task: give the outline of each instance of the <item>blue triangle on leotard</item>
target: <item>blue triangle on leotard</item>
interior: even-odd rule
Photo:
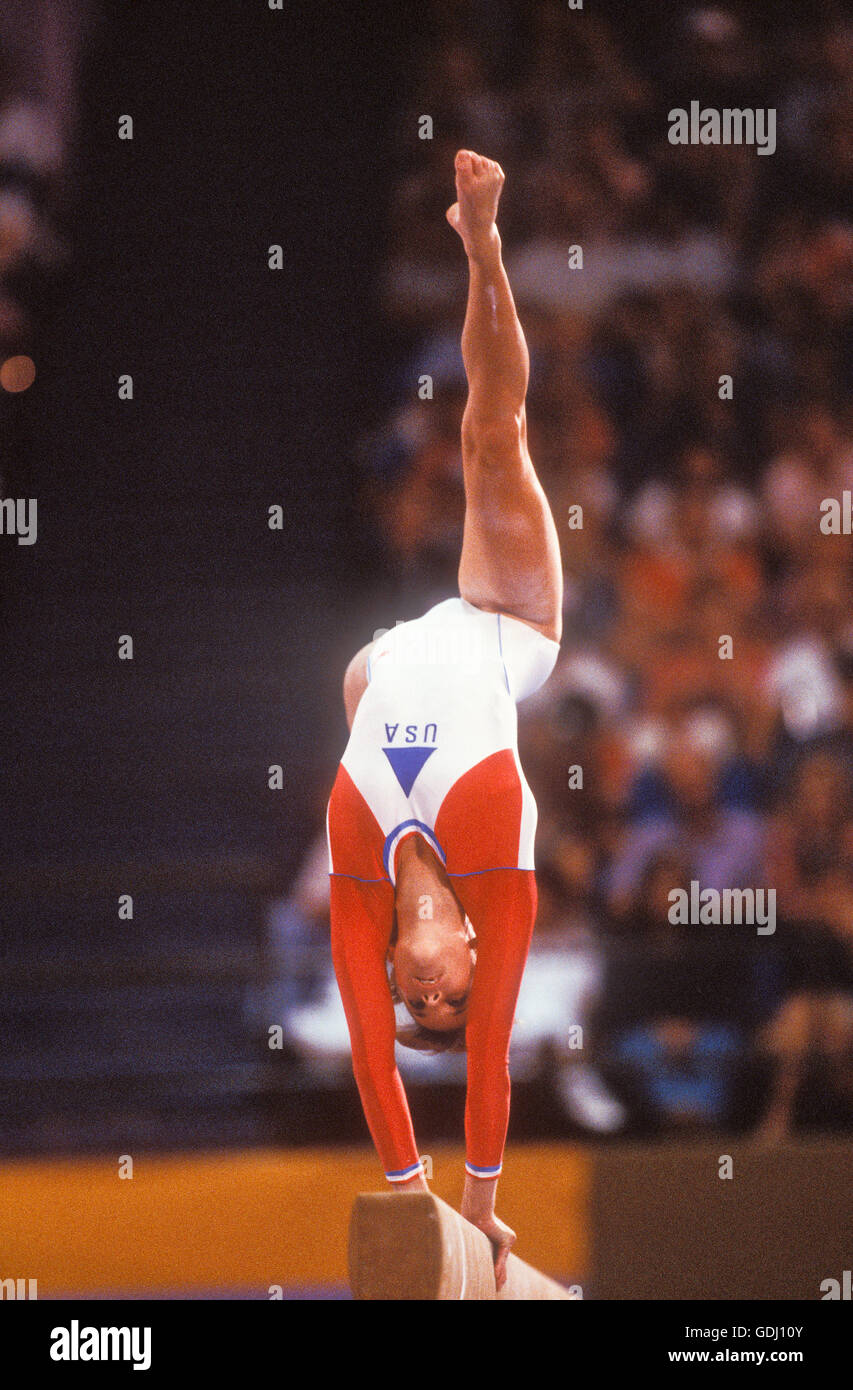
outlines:
[[[413,747],[383,748],[398,781],[405,795],[409,794],[414,783],[429,756],[434,752],[436,748]]]

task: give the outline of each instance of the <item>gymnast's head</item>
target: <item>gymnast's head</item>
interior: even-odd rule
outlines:
[[[469,998],[476,965],[476,948],[473,930],[436,855],[417,834],[401,845],[395,897],[395,924],[388,951],[389,979],[393,1001],[403,1003],[413,1022],[397,1032],[399,1042],[422,1051],[463,1050]]]

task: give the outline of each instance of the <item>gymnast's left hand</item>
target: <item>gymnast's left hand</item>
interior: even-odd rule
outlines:
[[[500,1290],[506,1281],[506,1266],[508,1256],[516,1240],[516,1233],[495,1215],[494,1202],[496,1182],[468,1177],[467,1181],[460,1214],[488,1236],[493,1248],[496,1289]]]
[[[493,1214],[489,1219],[475,1223],[489,1238],[492,1243],[494,1254],[494,1266],[496,1287],[498,1291],[503,1287],[507,1276],[506,1268],[508,1256],[516,1240],[516,1233],[507,1225]]]

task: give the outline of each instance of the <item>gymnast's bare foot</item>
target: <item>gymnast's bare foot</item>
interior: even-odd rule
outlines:
[[[461,149],[455,157],[455,174],[457,201],[446,211],[447,220],[460,236],[470,259],[478,259],[500,247],[500,240],[495,223],[498,205],[505,177],[500,165],[471,151]]]

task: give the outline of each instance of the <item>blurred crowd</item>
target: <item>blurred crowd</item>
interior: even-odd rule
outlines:
[[[94,9],[92,0],[2,0],[0,7],[0,363],[23,354],[35,358],[34,346],[42,317],[54,294],[57,275],[67,262],[69,252],[63,232],[71,173],[73,142],[77,127],[80,58]],[[11,406],[6,392],[19,389],[14,374],[4,379],[0,395],[0,429],[6,425],[4,408]],[[4,487],[3,463],[0,459],[0,496]]]
[[[660,1131],[731,1124],[771,1139],[802,1128],[849,1127],[853,1118],[853,542],[842,513],[853,472],[853,23],[831,5],[755,25],[749,9],[664,6],[643,33],[561,3],[496,6],[500,24],[478,28],[479,6],[438,2],[420,84],[403,116],[382,298],[397,365],[388,410],[361,445],[364,508],[396,618],[410,618],[455,590],[464,505],[459,436],[466,387],[459,348],[467,270],[446,220],[455,150],[466,146],[498,159],[508,174],[499,218],[505,258],[530,348],[529,447],[558,523],[565,573],[563,653],[551,681],[519,710],[521,759],[538,801],[540,912],[533,952],[574,954],[596,963],[596,987],[583,993],[584,1046],[576,1056],[556,1042],[567,1111],[590,1129]],[[767,157],[748,146],[670,144],[667,113],[694,100],[713,107],[776,108],[777,150]],[[775,888],[777,929],[670,924],[670,893],[697,880],[703,888]],[[324,859],[320,847],[287,911],[322,922]],[[839,501],[838,534],[823,520],[824,499]]]

